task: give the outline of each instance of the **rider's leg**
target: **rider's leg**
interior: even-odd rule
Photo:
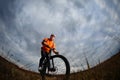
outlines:
[[[45,55],[46,53],[45,52],[41,50],[41,57],[39,63],[39,67],[41,67],[44,59],[45,59]]]
[[[46,57],[48,65],[48,69],[50,69],[50,57],[48,53],[47,52]]]

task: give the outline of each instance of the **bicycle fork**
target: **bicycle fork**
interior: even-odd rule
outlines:
[[[50,63],[49,70],[50,71],[55,71],[54,60],[52,59]]]

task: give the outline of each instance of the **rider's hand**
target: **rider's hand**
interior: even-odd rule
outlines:
[[[44,46],[51,49],[50,46],[44,43]]]
[[[59,52],[55,52],[55,54],[59,55]]]

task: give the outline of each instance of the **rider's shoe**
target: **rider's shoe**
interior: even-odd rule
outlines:
[[[41,71],[42,69],[42,67],[40,67],[39,66],[38,71]]]

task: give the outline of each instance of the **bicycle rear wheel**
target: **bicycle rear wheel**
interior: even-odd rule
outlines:
[[[52,80],[69,80],[70,70],[70,66],[68,61],[64,56],[60,55],[53,55],[53,57],[52,55],[50,59],[51,65],[50,67],[53,67],[54,65],[55,70],[53,71],[47,71],[46,69],[46,75],[44,75],[44,79],[49,80],[51,77]],[[54,78],[55,79],[53,79],[53,78]]]

